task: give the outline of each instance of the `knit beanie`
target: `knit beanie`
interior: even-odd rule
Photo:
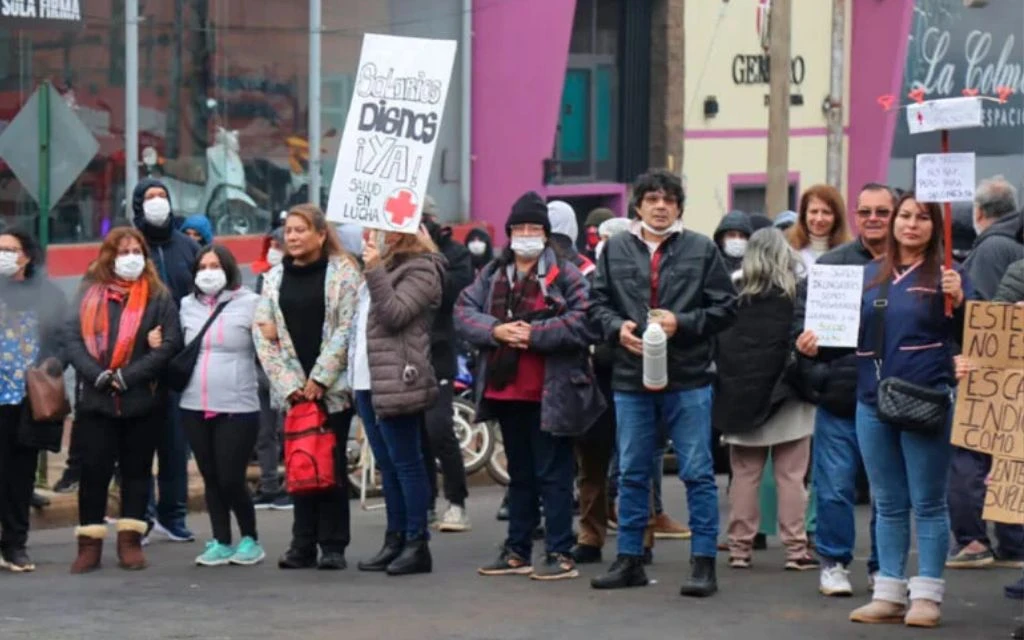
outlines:
[[[609,219],[616,217],[615,213],[611,209],[603,207],[599,207],[591,210],[585,221],[585,227],[599,227],[604,222]]]
[[[548,208],[541,196],[534,191],[530,191],[521,196],[513,205],[505,227],[506,235],[511,235],[511,229],[512,225],[531,224],[542,225],[546,234],[550,236],[551,226],[548,215]]]

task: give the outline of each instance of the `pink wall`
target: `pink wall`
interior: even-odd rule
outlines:
[[[517,0],[513,1],[475,0],[473,20],[472,139],[472,189],[471,216],[473,220],[492,222],[499,237],[495,242],[503,242],[504,223],[512,204],[526,190],[542,190],[542,161],[553,152],[558,114],[568,57],[568,50],[576,0]]]
[[[852,208],[861,186],[868,182],[886,182],[896,120],[903,112],[898,110],[884,111],[877,101],[879,96],[889,94],[896,96],[896,104],[904,104],[908,99],[901,95],[903,74],[914,4],[914,0],[876,0],[871,2],[861,1],[853,3],[851,57],[849,145],[848,156],[848,186],[847,201]]]

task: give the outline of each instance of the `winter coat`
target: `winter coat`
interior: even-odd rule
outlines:
[[[965,271],[971,280],[980,300],[989,300],[993,298],[1004,275],[1011,264],[1024,258],[1024,214],[1013,212],[1005,215],[997,220],[976,238],[969,255],[963,265]]]
[[[259,411],[256,353],[252,335],[253,320],[260,296],[245,288],[232,291],[223,291],[213,300],[193,294],[182,300],[180,314],[184,343],[190,343],[205,324],[216,307],[224,302],[229,301],[202,338],[195,371],[181,397],[180,406],[186,410],[235,414]]]
[[[1024,301],[1024,260],[1019,260],[1009,266],[1001,282],[993,300],[999,302],[1009,302],[1014,303]]]
[[[179,305],[181,300],[191,292],[193,287],[193,268],[200,248],[198,244],[178,229],[179,223],[173,213],[161,227],[155,227],[147,222],[143,213],[144,194],[150,187],[161,187],[168,192],[168,200],[170,201],[169,191],[163,183],[150,177],[139,181],[134,190],[132,199],[133,219],[134,224],[143,234],[151,251],[151,257],[162,281],[169,290],[175,305]]]
[[[89,354],[81,332],[81,300],[77,301],[67,325],[65,343],[67,357],[76,372],[76,412],[98,414],[107,417],[137,418],[165,408],[167,396],[163,378],[168,362],[183,348],[178,309],[168,292],[150,290],[150,298],[144,311],[129,361],[120,369],[127,389],[121,394],[96,390],[94,381],[107,369],[109,359],[99,362]],[[115,344],[123,305],[110,300],[108,308],[110,332],[109,344]],[[150,349],[146,335],[157,326],[162,328],[162,343],[157,349]],[[82,289],[84,294],[89,284],[86,280]]]
[[[787,380],[792,362],[791,324],[795,302],[780,291],[771,291],[753,298],[738,300],[735,324],[719,334],[716,361],[718,376],[713,407],[713,425],[724,434],[738,434],[751,432],[764,425],[787,400],[795,395]]]
[[[190,229],[196,231],[203,239],[202,245],[207,246],[213,243],[214,238],[213,227],[208,217],[204,215],[191,215],[184,220],[179,229],[183,233]]]
[[[729,256],[724,253],[724,242],[723,238],[726,232],[731,231],[738,231],[744,233],[748,239],[753,233],[753,229],[750,217],[745,212],[739,211],[732,211],[723,217],[712,238],[719,249],[727,269],[730,274],[741,268],[742,262],[742,256],[738,257],[733,257]]]
[[[452,239],[450,229],[439,229],[434,240],[446,262],[446,267],[444,271],[443,294],[440,306],[434,315],[430,347],[434,372],[439,380],[452,380],[456,374],[455,331],[453,317],[453,311],[455,303],[462,290],[472,283],[474,276],[471,253],[462,245]]]
[[[471,257],[474,273],[478,273],[483,268],[494,259],[494,254],[493,241],[489,234],[483,228],[474,228],[467,233],[464,243],[467,247],[472,240],[482,240],[486,245],[486,249],[483,254],[478,256],[471,253]]]
[[[546,302],[556,310],[554,317],[532,321],[529,349],[544,356],[544,391],[541,403],[541,429],[554,435],[577,436],[586,432],[606,408],[607,404],[597,385],[589,357],[589,347],[598,339],[588,321],[588,283],[573,263],[558,260],[553,249],[547,248],[538,262],[537,273]],[[487,388],[486,369],[490,354],[499,346],[493,335],[494,327],[503,322],[491,314],[494,287],[505,264],[495,260],[481,271],[472,285],[463,291],[455,307],[455,326],[461,336],[480,351],[475,379],[474,393],[478,421],[490,420],[494,415],[483,393]]]
[[[346,258],[336,256],[329,259],[325,279],[325,319],[322,331],[321,351],[310,377],[325,388],[324,401],[330,413],[343,412],[349,405],[349,389],[345,372],[352,321],[356,308],[358,289],[362,279],[356,266]],[[253,324],[253,335],[259,360],[271,383],[272,402],[274,406],[287,406],[287,399],[292,393],[303,389],[308,379],[299,360],[278,301],[284,266],[279,265],[264,274],[263,288]],[[260,328],[260,324],[269,324],[276,329],[278,340],[267,341]]]
[[[373,407],[377,417],[386,418],[423,412],[434,405],[439,394],[438,381],[431,362],[431,319],[442,303],[445,262],[441,254],[423,253],[397,257],[386,266],[382,264],[367,270],[364,274],[370,299],[366,338]]]
[[[657,307],[675,313],[678,330],[668,342],[668,390],[674,391],[701,388],[714,382],[714,337],[734,323],[736,298],[735,289],[716,246],[710,238],[690,230],[672,233],[659,247]],[[617,234],[609,238],[599,260],[589,313],[590,320],[599,328],[601,339],[616,346],[612,386],[616,391],[643,392],[642,358],[629,352],[618,343],[620,327],[628,319],[636,323],[639,337],[647,327],[647,312],[651,309],[651,276],[652,254],[640,235],[638,223],[629,232]]]
[[[853,419],[855,414],[858,371],[858,359],[853,348],[821,348],[816,358],[808,358],[797,352],[794,382],[798,393],[804,400],[820,406],[836,417]],[[866,266],[874,257],[859,238],[827,252],[818,259],[817,264],[840,266]],[[793,318],[792,334],[794,341],[804,329],[806,313],[807,281],[803,280],[799,283]]]

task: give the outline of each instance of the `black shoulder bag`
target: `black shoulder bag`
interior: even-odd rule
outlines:
[[[874,304],[873,322],[875,330],[875,361],[877,385],[877,409],[879,417],[888,424],[901,430],[919,433],[923,435],[936,435],[944,432],[951,400],[948,392],[909,382],[897,377],[880,378],[883,361],[886,311],[888,307],[888,295],[891,285],[888,279],[880,285],[879,295]]]
[[[229,300],[219,304],[194,338],[185,346],[183,350],[171,359],[165,379],[169,388],[180,393],[186,390],[197,364],[202,340],[205,334],[215,320],[230,302]]]

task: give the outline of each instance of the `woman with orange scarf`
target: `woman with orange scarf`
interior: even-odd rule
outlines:
[[[153,414],[166,405],[166,390],[161,379],[169,361],[182,345],[177,308],[157,274],[143,236],[133,228],[123,227],[112,230],[105,239],[98,257],[90,267],[82,283],[80,303],[67,333],[67,357],[77,373],[76,428],[82,443],[82,465],[78,504],[80,525],[76,530],[79,552],[70,572],[83,573],[98,568],[106,535],[105,519],[108,489],[116,462],[121,472],[121,518],[117,522],[117,553],[120,566],[125,569],[143,569],[146,565],[141,544],[146,528],[145,515],[151,469],[161,418]]]

